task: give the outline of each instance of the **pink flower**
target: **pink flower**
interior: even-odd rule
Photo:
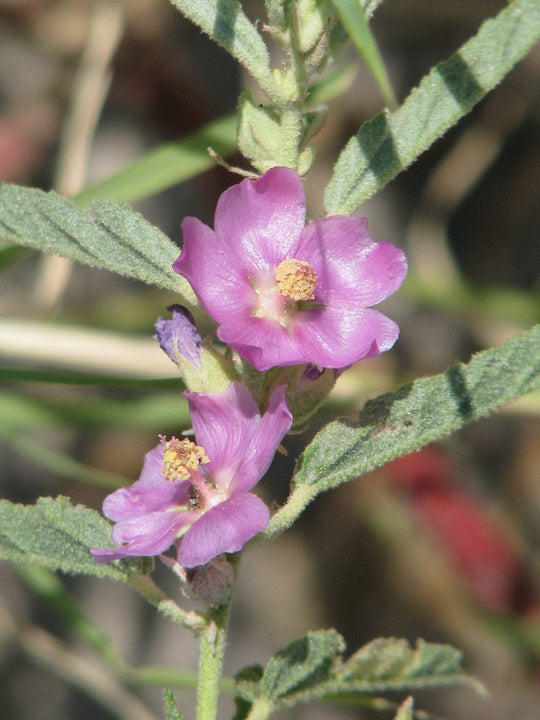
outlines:
[[[267,411],[261,416],[249,390],[242,383],[232,383],[225,392],[217,394],[187,393],[197,445],[186,439],[164,440],[147,454],[140,478],[132,486],[120,489],[107,496],[103,506],[104,514],[116,523],[111,534],[117,549],[91,548],[92,555],[99,563],[132,556],[151,556],[161,554],[174,543],[178,549],[178,562],[188,568],[203,565],[219,554],[237,552],[257,533],[265,529],[269,521],[269,509],[259,497],[249,492],[265,473],[283,436],[290,428],[292,420],[284,398],[285,386],[278,387],[272,394]]]
[[[247,179],[226,190],[218,200],[213,230],[194,217],[186,217],[182,224],[184,240],[183,251],[172,267],[187,278],[204,308],[219,324],[218,337],[261,371],[277,366],[311,363],[324,367],[343,368],[361,359],[374,356],[392,347],[399,334],[398,325],[371,307],[395,292],[405,277],[407,266],[403,252],[387,242],[374,243],[369,237],[366,219],[349,216],[330,216],[305,225],[305,197],[302,181],[293,170],[276,166],[255,181]]]

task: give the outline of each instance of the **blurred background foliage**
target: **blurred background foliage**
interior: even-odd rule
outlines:
[[[259,662],[310,628],[336,626],[352,649],[380,634],[449,642],[464,650],[467,669],[481,678],[492,692],[486,701],[465,690],[419,694],[417,707],[463,720],[534,720],[540,706],[540,594],[538,552],[540,540],[540,400],[533,394],[490,419],[316,500],[295,528],[271,545],[245,553],[226,667],[231,674],[246,663]],[[181,219],[188,213],[210,224],[218,195],[236,179],[205,155],[206,144],[245,168],[234,147],[230,117],[242,87],[250,84],[233,61],[163,0],[0,0],[0,179],[74,195],[122,171],[146,153],[161,148],[139,171],[150,187],[135,207],[179,244]],[[539,50],[538,46],[475,110],[399,177],[358,211],[369,218],[371,234],[407,249],[411,272],[401,291],[386,303],[386,312],[401,324],[401,338],[392,353],[356,366],[341,377],[330,400],[304,433],[287,439],[288,457],[278,457],[261,490],[267,500],[284,501],[294,459],[325,419],[357,411],[367,399],[408,379],[438,372],[529,327],[539,316],[540,217]],[[16,502],[34,502],[37,496],[65,494],[98,510],[108,489],[137,478],[144,453],[155,444],[157,434],[177,432],[190,426],[186,406],[171,364],[152,339],[154,321],[176,299],[170,294],[106,273],[13,247],[0,249],[0,495]],[[189,687],[193,678],[131,668],[150,664],[195,670],[195,640],[170,627],[127,588],[104,580],[61,578],[0,565],[0,719],[70,720],[161,717],[161,685]],[[371,23],[398,99],[402,99],[430,68],[453,52],[506,3],[494,0],[385,0]],[[317,137],[318,157],[306,180],[309,216],[320,216],[323,192],[340,148],[363,122],[383,107],[372,78],[352,48],[343,60],[354,67],[348,91],[331,105],[327,122]],[[375,711],[326,706],[295,709],[294,718],[372,718]],[[169,188],[154,192],[151,168],[163,158],[170,164]],[[180,707],[190,716],[193,707],[192,690],[177,690]],[[244,3],[252,18],[263,17],[262,3]],[[101,186],[115,198],[132,169],[114,186]]]

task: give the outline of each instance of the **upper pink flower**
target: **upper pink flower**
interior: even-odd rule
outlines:
[[[178,547],[178,563],[188,568],[205,564],[218,555],[239,551],[246,542],[268,525],[270,514],[264,502],[250,491],[265,473],[283,436],[290,428],[293,419],[284,400],[285,386],[277,387],[271,395],[267,411],[261,416],[251,392],[242,384],[234,381],[225,392],[217,394],[187,393],[197,446],[188,439],[163,441],[147,454],[140,478],[129,487],[119,489],[107,496],[103,506],[104,514],[116,523],[111,534],[117,548],[91,548],[92,557],[100,563],[133,556],[151,556],[161,554],[173,544]]]
[[[350,216],[328,216],[305,226],[305,195],[302,181],[294,170],[276,166],[256,180],[246,179],[226,190],[218,200],[213,230],[194,217],[186,217],[182,224],[184,241],[182,253],[172,267],[187,278],[204,308],[219,323],[217,336],[260,371],[276,366],[311,363],[330,368],[342,368],[364,358],[372,357],[392,347],[400,332],[396,323],[371,307],[395,292],[406,276],[407,262],[403,252],[388,242],[375,243],[370,239],[366,219]]]

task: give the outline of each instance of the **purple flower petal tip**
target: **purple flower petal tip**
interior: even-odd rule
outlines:
[[[194,218],[186,218],[182,225],[184,240],[183,251],[172,267],[188,279],[204,308],[218,323],[218,337],[262,372],[272,367],[307,363],[336,369],[340,369],[389,349],[398,337],[397,325],[370,309],[396,291],[407,273],[407,262],[403,252],[387,242],[375,243],[369,236],[366,219],[349,216],[329,216],[305,226],[305,200],[302,182],[296,171],[276,166],[256,180],[244,180],[224,192],[218,201],[213,230]]]
[[[177,366],[180,355],[196,367],[200,368],[200,351],[201,337],[196,327],[191,313],[185,308],[179,305],[171,305],[167,309],[172,312],[172,319],[169,320],[159,317],[155,324],[156,336],[160,346]]]
[[[239,551],[247,541],[267,526],[270,512],[262,500],[249,492],[266,472],[281,440],[293,422],[285,401],[285,386],[279,387],[272,394],[267,411],[262,416],[249,390],[242,383],[232,383],[227,390],[219,394],[187,393],[197,445],[187,439],[163,441],[147,454],[141,476],[130,488],[120,488],[104,500],[104,513],[115,522],[111,537],[117,548],[91,548],[95,561],[104,562],[131,556],[152,556],[162,553],[173,544],[177,545],[179,562],[190,568],[204,564],[219,554]]]

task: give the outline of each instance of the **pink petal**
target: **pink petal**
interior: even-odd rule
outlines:
[[[229,492],[245,491],[254,486],[266,471],[284,434],[289,428],[292,420],[284,399],[284,389],[278,389],[273,393],[267,414],[261,419],[257,405],[249,390],[241,383],[232,383],[227,390],[219,394],[185,393],[189,401],[192,422],[197,442],[204,447],[211,462],[204,466],[219,487]]]
[[[120,488],[106,497],[103,504],[103,511],[106,517],[114,521],[135,517],[158,510],[165,510],[170,507],[187,504],[189,500],[188,494],[189,482],[170,482],[164,478],[161,470],[163,457],[163,447],[161,443],[145,455],[144,463],[140,478],[129,487]]]
[[[232,347],[259,371],[264,371],[276,366],[285,366],[317,361],[305,355],[305,349],[299,346],[295,334],[272,319],[248,316],[231,322],[224,323],[218,328],[217,335],[222,341]]]
[[[193,511],[181,512],[167,511],[150,513],[139,517],[129,518],[116,523],[112,532],[112,541],[118,545],[118,549],[91,548],[92,555],[98,562],[106,562],[123,557],[136,556],[152,556],[160,554],[172,545],[180,530],[186,523],[196,520],[199,515]]]
[[[247,179],[233,186],[224,192],[219,199],[216,209],[214,226],[216,233],[234,255],[249,268],[262,270],[276,266],[285,258],[293,256],[305,221],[305,194],[303,184],[297,173],[289,168],[275,167],[255,181]]]
[[[271,396],[268,407],[257,426],[255,433],[246,451],[241,458],[241,463],[230,485],[229,492],[234,493],[241,493],[249,490],[262,478],[268,469],[274,457],[277,447],[286,433],[291,427],[293,418],[287,407],[285,399],[286,386],[276,387]]]
[[[183,566],[188,568],[207,563],[213,558],[223,553],[231,553],[239,551],[248,540],[267,527],[270,515],[268,508],[260,498],[250,493],[245,493],[237,495],[210,509],[195,522],[182,539],[178,552],[178,560]]]
[[[310,263],[317,272],[318,282],[315,293],[316,299],[330,305],[343,308],[354,307],[368,307],[378,303],[396,291],[403,281],[407,271],[407,263],[404,253],[390,243],[383,241],[375,244],[369,237],[366,219],[349,216],[330,216],[316,221],[307,226],[302,234],[296,258]]]
[[[249,276],[241,260],[236,259],[231,251],[211,229],[196,218],[186,217],[182,223],[183,237],[183,251],[173,265],[173,269],[188,280],[204,308],[217,322],[221,322],[235,314],[252,312],[256,301],[255,293],[249,281]]]
[[[377,311],[370,309],[359,309],[354,312],[345,312],[331,306],[318,311],[304,311],[302,319],[295,328],[295,332],[298,344],[315,364],[336,369],[348,366],[359,360],[375,356],[391,348],[399,336],[399,328],[396,323]]]

